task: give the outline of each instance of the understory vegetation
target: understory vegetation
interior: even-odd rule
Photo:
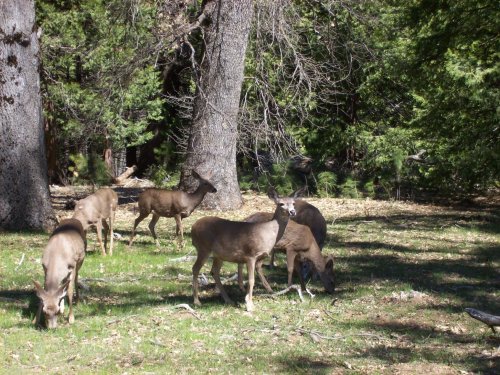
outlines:
[[[328,234],[324,254],[334,254],[337,288],[334,295],[328,295],[316,280],[307,284],[315,298],[305,293],[303,303],[295,290],[279,296],[269,296],[257,280],[254,301],[257,309],[251,314],[244,311],[244,295],[233,280],[227,283],[227,290],[240,305],[236,307],[224,305],[209,274],[210,261],[202,270],[208,281],[201,294],[202,306],[190,312],[182,304],[192,305],[191,273],[194,251],[190,239],[190,227],[197,219],[211,213],[198,210],[185,220],[186,242],[184,249],[175,241],[175,220],[162,218],[156,228],[162,247],[157,249],[144,221],[139,227],[136,241],[131,248],[126,247],[134,218],[133,203],[125,197],[135,194],[119,190],[121,201],[117,214],[116,231],[120,236],[112,257],[101,256],[93,229],[88,233],[88,252],[80,273],[82,300],[75,308],[75,324],[70,326],[62,317],[56,330],[37,330],[32,323],[37,303],[32,280],[44,280],[40,257],[49,236],[42,233],[2,233],[0,240],[1,257],[0,270],[0,373],[245,373],[428,373],[432,374],[495,373],[500,369],[500,335],[467,315],[463,308],[472,307],[492,313],[500,312],[499,282],[500,278],[500,219],[498,207],[481,202],[476,206],[455,207],[366,200],[319,198],[308,200],[323,212],[328,224]],[[220,213],[224,217],[239,220],[256,211],[272,211],[272,204],[265,196],[247,192],[242,210]],[[283,255],[278,255],[276,270],[264,270],[275,292],[286,289],[286,272]],[[60,188],[52,193],[60,217],[71,216],[64,206],[69,196],[84,195],[89,191]],[[224,263],[221,276],[228,279],[236,272],[235,265]]]

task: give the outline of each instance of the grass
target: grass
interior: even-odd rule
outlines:
[[[38,302],[33,292],[32,279],[44,281],[40,258],[49,235],[42,233],[0,233],[0,294],[0,373],[65,373],[69,371],[82,374],[207,373],[353,373],[357,374],[414,373],[498,373],[500,369],[500,333],[493,334],[489,328],[465,314],[464,307],[473,307],[500,315],[500,217],[494,206],[456,208],[408,203],[331,199],[310,199],[324,214],[328,223],[328,240],[323,252],[336,254],[337,291],[333,297],[326,294],[318,282],[309,283],[315,297],[301,303],[295,291],[270,299],[257,280],[254,300],[257,310],[251,314],[244,311],[244,295],[233,282],[227,285],[228,293],[241,304],[237,307],[224,305],[210,278],[210,284],[201,290],[202,306],[193,314],[175,305],[191,303],[191,262],[181,262],[176,259],[194,251],[189,236],[191,225],[199,218],[214,212],[196,211],[185,220],[186,246],[182,251],[174,239],[174,219],[161,219],[157,227],[163,248],[158,252],[147,230],[147,220],[140,224],[138,238],[130,250],[126,245],[134,216],[131,203],[119,205],[116,230],[124,239],[116,242],[114,257],[102,257],[97,249],[94,230],[88,233],[88,252],[80,274],[86,290],[82,290],[82,300],[75,308],[75,324],[70,326],[62,316],[57,331],[37,330],[31,323]],[[219,215],[238,220],[256,211],[271,211],[272,205],[265,196],[245,195],[245,206],[240,210]],[[284,289],[287,281],[283,255],[278,255],[278,269],[265,271],[274,290]],[[236,270],[234,265],[224,264],[223,277],[230,277]],[[59,214],[65,218],[72,213],[60,209]],[[209,277],[209,263],[201,270]]]

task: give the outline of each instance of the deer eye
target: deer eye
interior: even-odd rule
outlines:
[[[284,207],[286,205],[283,203],[279,203],[279,204],[280,207]]]

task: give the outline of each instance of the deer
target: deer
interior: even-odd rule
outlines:
[[[73,303],[73,292],[76,288],[76,297],[75,302],[79,299],[78,284],[78,273],[84,261],[86,246],[86,241],[84,229],[80,221],[73,218],[62,220],[51,236],[43,252],[42,259],[42,264],[44,271],[45,279],[43,289],[39,282],[33,280],[36,294],[40,300],[39,307],[34,321],[37,326],[41,325],[42,312],[45,317],[45,321],[49,329],[57,328],[57,316],[64,313],[64,297],[68,295],[69,313],[68,320],[70,324],[74,324]]]
[[[211,271],[217,287],[226,304],[234,304],[226,292],[220,280],[220,270],[224,261],[247,265],[248,279],[248,288],[245,298],[246,310],[250,312],[254,310],[254,305],[252,301],[256,270],[266,290],[272,291],[262,272],[262,259],[268,256],[276,243],[282,237],[290,217],[295,215],[295,193],[290,197],[279,197],[274,189],[270,189],[268,195],[277,205],[271,220],[259,223],[252,223],[226,220],[218,217],[204,217],[195,222],[191,229],[192,242],[197,251],[197,258],[192,268],[193,276],[193,297],[195,306],[201,306],[198,288],[198,276],[200,270],[212,253],[213,261]]]
[[[215,193],[218,191],[209,180],[213,174],[203,177],[193,170],[191,175],[199,181],[199,186],[194,192],[190,193],[179,190],[174,191],[155,188],[151,188],[144,191],[139,195],[138,203],[139,215],[135,220],[130,240],[128,246],[130,247],[133,243],[137,226],[153,212],[152,220],[149,224],[149,228],[157,247],[161,247],[155,232],[155,227],[160,217],[174,217],[176,222],[176,236],[180,235],[181,243],[184,243],[182,220],[187,217],[197,208],[204,198],[207,193]]]
[[[116,211],[118,204],[118,197],[115,191],[110,188],[103,188],[96,191],[96,192],[76,202],[73,217],[81,222],[85,232],[91,226],[96,226],[98,242],[100,246],[102,255],[106,257],[106,249],[108,232],[110,235],[109,255],[112,256],[113,252],[113,243],[114,237],[113,233]],[[102,239],[102,230],[103,226],[105,231],[104,240],[104,246]],[[109,219],[109,224],[108,226],[107,219]]]
[[[301,199],[295,201],[296,215],[291,219],[297,223],[308,226],[313,235],[313,236],[321,251],[324,246],[327,232],[327,227],[325,219],[317,207]],[[275,252],[271,252],[271,259],[269,265],[272,269],[275,266],[274,261]],[[310,273],[310,272],[305,265],[306,270],[303,270],[304,277]],[[299,190],[299,194],[302,193],[303,189]]]
[[[292,275],[295,268],[299,277],[302,290],[306,289],[303,275],[301,265],[303,261],[310,261],[318,274],[327,292],[332,294],[335,288],[333,268],[333,258],[331,255],[327,256],[322,256],[320,248],[310,227],[306,225],[298,224],[296,221],[296,214],[288,224],[282,237],[275,245],[273,251],[280,250],[286,252],[288,277],[288,287],[292,286]],[[255,223],[268,221],[272,217],[273,213],[258,212],[245,219],[245,221]],[[242,266],[238,266],[238,283],[241,289],[243,289]],[[298,200],[294,203],[296,211],[299,202],[303,203],[304,201]]]

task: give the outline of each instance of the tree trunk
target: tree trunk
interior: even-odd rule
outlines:
[[[214,173],[210,179],[218,190],[217,194],[209,194],[205,197],[204,207],[214,209],[235,209],[241,206],[242,200],[237,178],[236,165],[237,121],[244,67],[244,62],[253,11],[253,0],[206,1],[204,11],[208,19],[204,27],[205,50],[201,65],[201,75],[198,82],[197,93],[194,104],[192,128],[188,144],[186,161],[181,176],[181,188],[193,191],[194,179],[189,178],[193,169],[204,176]]]
[[[18,0],[16,1],[0,1],[0,228],[17,230],[22,229],[49,230],[55,222],[50,200],[47,172],[47,163],[45,155],[44,132],[42,121],[39,64],[39,45],[35,20],[34,0]]]

